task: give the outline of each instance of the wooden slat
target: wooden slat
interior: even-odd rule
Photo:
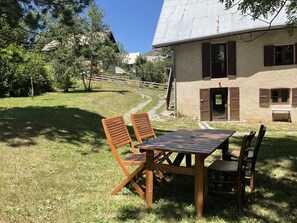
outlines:
[[[239,121],[240,119],[240,107],[239,92],[239,88],[231,88],[229,89],[230,93],[230,121]]]
[[[211,65],[210,61],[211,55],[210,43],[202,43],[202,75],[204,79],[210,79],[211,75]]]
[[[270,106],[270,89],[259,89],[259,103],[260,107],[262,107],[266,108]]]
[[[274,64],[274,46],[272,45],[266,45],[268,46],[264,46],[264,66],[273,66]]]
[[[142,113],[140,114],[131,114],[130,116],[134,131],[138,142],[141,143],[142,141],[143,140],[149,138],[154,138],[156,137],[150,121],[148,113]]]
[[[236,77],[237,72],[235,71],[237,70],[236,67],[236,41],[229,41],[228,43],[227,41],[227,45],[228,61],[228,75],[231,75],[232,77]]]
[[[297,88],[293,88],[292,91],[292,104],[293,106],[297,106]]]
[[[192,175],[192,177],[195,173],[195,172],[193,167],[188,167],[178,166],[163,164],[154,163],[153,165],[153,169],[156,169],[162,171],[174,173],[188,175]]]
[[[211,120],[210,101],[210,89],[200,89],[200,117],[201,121],[209,121]]]

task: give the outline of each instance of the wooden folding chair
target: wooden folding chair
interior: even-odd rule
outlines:
[[[144,199],[145,197],[144,191],[142,189],[135,181],[138,175],[142,175],[145,169],[146,155],[145,153],[138,153],[134,147],[123,117],[119,116],[120,117],[115,117],[102,120],[103,127],[104,129],[109,146],[116,160],[119,164],[121,168],[126,176],[126,179],[119,184],[117,188],[113,190],[111,194],[114,195],[123,188],[126,184],[130,182],[140,196]],[[127,145],[129,145],[133,153],[133,154],[126,158],[122,159],[117,150],[117,149]],[[139,165],[131,174],[127,168],[130,165]],[[156,153],[155,156],[156,160],[160,155],[160,153]]]
[[[245,194],[245,180],[246,164],[248,157],[249,146],[256,132],[252,132],[248,135],[245,135],[243,139],[240,151],[240,155],[238,161],[238,162],[223,160],[215,160],[208,168],[208,173],[209,189],[206,190],[211,193],[237,194],[238,208],[241,212],[243,210],[243,206]]]
[[[152,138],[156,138],[156,135],[153,129],[148,113],[140,113],[138,114],[130,114],[130,116],[132,124],[135,134],[138,143],[143,143],[143,141]],[[172,164],[171,159],[170,161],[169,156],[173,153],[166,153],[168,154],[162,153],[164,160],[165,160],[170,164]]]
[[[255,170],[257,158],[259,150],[263,140],[264,136],[266,132],[266,126],[262,125],[261,124],[258,134],[257,139],[255,145],[255,147],[249,147],[248,159],[247,160],[248,165],[246,171],[246,179],[248,179],[250,183],[250,188],[252,193],[254,192],[255,186],[255,178],[256,168]],[[234,159],[236,162],[238,159],[240,154],[238,149],[229,149],[225,154],[228,160]]]

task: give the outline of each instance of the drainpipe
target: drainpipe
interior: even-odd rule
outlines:
[[[176,63],[175,58],[174,51],[172,48],[173,52],[173,69],[174,85],[174,116],[177,117],[177,90],[176,75],[176,66],[175,68]]]

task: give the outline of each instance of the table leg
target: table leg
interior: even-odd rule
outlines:
[[[204,158],[201,156],[197,154],[195,156],[195,212],[196,216],[201,217],[203,213],[204,201]]]
[[[229,148],[229,139],[226,140],[222,143],[220,147],[222,151],[222,159],[225,160],[231,160],[231,158],[227,156],[226,155],[227,152]]]
[[[152,150],[147,150],[146,153],[146,203],[148,207],[151,207],[153,198],[153,169],[154,155],[154,151]]]

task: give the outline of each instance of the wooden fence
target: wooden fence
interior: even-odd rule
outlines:
[[[167,88],[167,84],[151,82],[129,79],[121,77],[117,77],[105,75],[94,75],[92,79],[92,80],[97,81],[105,81],[118,84],[129,85],[140,87],[146,87],[148,88],[162,90],[166,90]]]

